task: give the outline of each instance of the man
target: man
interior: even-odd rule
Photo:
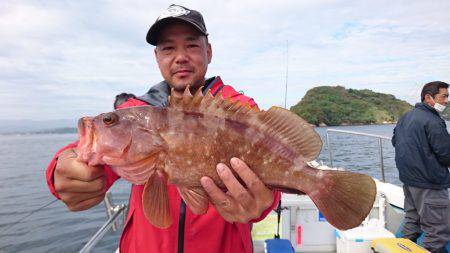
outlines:
[[[222,164],[217,165],[218,174],[228,189],[227,194],[219,189],[209,177],[203,177],[200,182],[212,201],[205,215],[194,215],[185,205],[175,187],[169,184],[168,189],[173,223],[168,229],[159,229],[150,224],[144,216],[141,199],[142,199],[143,186],[133,184],[128,218],[121,239],[120,252],[253,252],[250,232],[251,223],[262,219],[275,207],[280,197],[279,193],[270,191],[240,159],[231,159],[232,168],[247,186],[243,186],[228,167]],[[212,56],[212,48],[207,38],[208,34],[201,13],[181,6],[171,5],[166,12],[161,15],[151,27],[147,35],[147,42],[156,46],[154,53],[164,81],[152,87],[148,93],[138,98],[131,97],[125,102],[116,106],[120,108],[143,105],[166,106],[170,88],[180,93],[189,85],[192,93],[204,86],[203,93],[210,92],[214,95],[250,103],[251,105],[256,106],[253,100],[237,92],[230,86],[224,85],[218,76],[205,80],[205,75]],[[58,197],[73,211],[85,210],[98,204],[103,200],[105,192],[118,177],[109,167],[91,167],[76,160],[76,142],[59,151],[47,169],[47,181],[52,192]]]
[[[450,137],[447,131],[445,121],[440,117],[440,113],[444,110],[448,102],[448,84],[438,81],[425,84],[421,93],[421,103],[417,103],[414,109],[401,117],[395,127],[392,142],[395,148],[395,160],[403,186],[405,197],[404,207],[405,211],[405,222],[402,232],[403,236],[413,241],[417,240],[423,230],[424,234],[423,244],[426,249],[434,253],[446,253],[445,246],[450,240],[450,207],[448,191],[450,184],[450,176],[448,168],[450,164]]]

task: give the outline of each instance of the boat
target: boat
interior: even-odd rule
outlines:
[[[252,231],[254,249],[255,253],[267,252],[267,242],[277,233],[281,239],[289,240],[294,252],[311,253],[355,253],[372,252],[373,243],[380,238],[395,238],[401,236],[401,228],[404,215],[403,205],[404,201],[403,190],[400,186],[385,182],[383,155],[383,140],[390,140],[390,137],[383,136],[366,133],[333,129],[327,129],[326,136],[326,142],[328,146],[329,158],[329,165],[315,161],[309,162],[310,166],[320,169],[328,170],[343,169],[334,167],[329,135],[333,133],[349,134],[370,137],[378,140],[381,179],[374,178],[377,188],[377,196],[370,214],[359,227],[345,231],[339,231],[330,225],[315,206],[311,199],[306,195],[283,194],[279,211],[281,219],[277,219],[278,213],[274,211],[261,222],[254,224]],[[107,211],[108,219],[104,224],[91,238],[79,252],[90,252],[106,233],[111,229],[119,229],[117,220],[126,218],[127,205],[113,205],[111,200],[112,196],[109,192],[104,200]],[[401,243],[397,243],[407,252],[420,252],[411,249]],[[450,241],[446,249],[450,251]]]

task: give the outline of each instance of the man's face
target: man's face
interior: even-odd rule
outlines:
[[[448,102],[449,92],[448,93],[448,88],[439,88],[439,93],[435,95],[433,99],[434,101],[435,102],[440,104],[446,106]],[[434,107],[434,104],[433,105]]]
[[[207,41],[206,37],[199,32],[192,26],[184,23],[174,22],[165,26],[160,33],[155,52],[155,56],[162,75],[165,81],[172,87],[179,92],[183,91],[188,84],[194,90],[203,85],[208,65],[211,61],[212,53],[211,46]]]

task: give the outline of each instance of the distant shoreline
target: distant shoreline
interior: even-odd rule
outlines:
[[[63,128],[47,129],[32,131],[24,131],[8,132],[0,133],[0,135],[31,135],[58,134],[76,134],[77,132],[77,128],[69,127],[61,127]]]
[[[348,127],[357,126],[364,126],[381,125],[394,125],[398,123],[396,122],[389,122],[385,123],[379,123],[363,124],[346,124],[334,125],[318,124],[320,125],[315,127],[335,127],[350,126]]]

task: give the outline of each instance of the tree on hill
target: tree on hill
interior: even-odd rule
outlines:
[[[321,86],[309,90],[301,101],[289,109],[294,112],[312,124],[319,125],[323,124],[330,125],[357,124],[374,124],[390,122],[395,122],[399,117],[412,108],[407,102],[396,99],[393,95],[374,92],[366,89],[365,90],[347,89],[341,86]]]

